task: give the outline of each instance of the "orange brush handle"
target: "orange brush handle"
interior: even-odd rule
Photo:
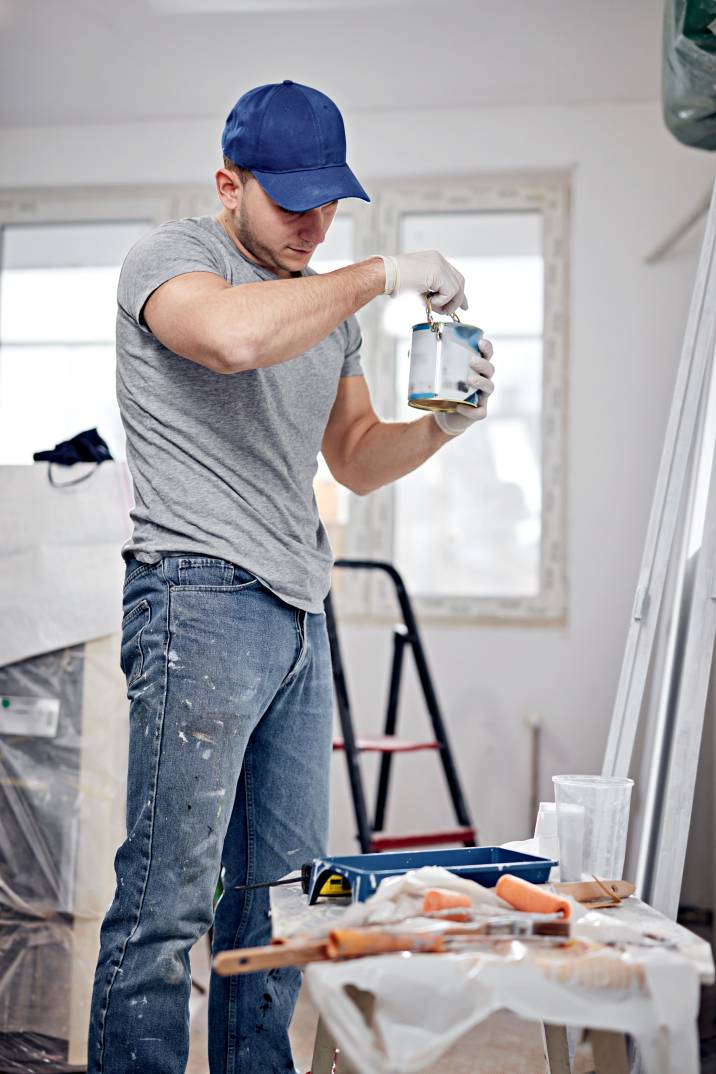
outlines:
[[[505,873],[499,880],[495,889],[498,896],[520,911],[535,913],[560,913],[565,920],[571,916],[571,906],[568,900],[555,895],[521,878]]]

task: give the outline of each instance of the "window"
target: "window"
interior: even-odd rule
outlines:
[[[496,392],[490,403],[488,420],[444,448],[412,474],[358,503],[352,502],[348,534],[352,555],[389,559],[400,569],[422,615],[440,619],[561,620],[566,604],[565,555],[563,537],[564,501],[565,339],[568,230],[568,181],[563,175],[456,182],[385,184],[379,191],[374,210],[380,249],[398,251],[438,248],[464,272],[470,308],[461,319],[482,327],[495,344]],[[367,353],[371,390],[382,418],[412,420],[421,413],[407,407],[408,354],[412,324],[425,320],[425,309],[417,298],[403,297],[370,306],[372,344]],[[379,577],[365,583],[343,610],[377,616],[394,615],[391,594]]]
[[[124,458],[124,436],[115,399],[115,348],[116,292],[119,270],[125,253],[151,225],[146,221],[12,225],[3,228],[0,285],[0,460],[5,464],[31,463],[34,450],[47,449],[87,428],[97,426],[115,458]]]
[[[4,191],[0,201],[0,465],[32,463],[32,454],[96,425],[116,458],[124,459],[124,437],[115,398],[115,353],[116,287],[120,266],[127,251],[141,236],[161,221],[183,214],[182,205],[190,206],[195,191],[186,189],[172,197],[149,187],[122,188]]]

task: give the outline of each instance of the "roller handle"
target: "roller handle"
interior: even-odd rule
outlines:
[[[218,975],[225,976],[261,972],[269,969],[302,965],[311,962],[361,957],[401,951],[424,952],[436,952],[444,950],[442,933],[389,933],[357,929],[332,930],[328,940],[316,941],[289,942],[258,947],[229,950],[217,954],[213,961],[213,968]]]
[[[270,969],[303,965],[310,962],[327,960],[327,943],[323,941],[315,942],[287,943],[223,951],[214,956],[212,967],[219,976],[225,976],[258,972]]]

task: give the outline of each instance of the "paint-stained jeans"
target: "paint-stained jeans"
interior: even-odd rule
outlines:
[[[328,821],[328,779],[331,743],[332,703],[330,660],[324,616],[301,612],[282,602],[247,572],[221,560],[188,555],[169,555],[153,567],[129,561],[125,586],[122,659],[131,704],[126,838],[116,855],[117,892],[104,920],[92,1003],[88,1065],[89,1074],[184,1074],[188,1051],[189,949],[214,921],[214,951],[269,942],[268,891],[239,892],[234,886],[275,880],[325,850]],[[212,975],[209,1008],[209,1062],[211,1074],[280,1074],[294,1070],[287,1033],[300,979],[295,969],[224,978]],[[225,890],[213,914],[212,902],[222,863]]]

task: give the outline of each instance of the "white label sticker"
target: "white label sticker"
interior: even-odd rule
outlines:
[[[429,330],[413,330],[410,358],[409,398],[434,395],[436,388],[436,358],[437,346],[435,333]]]
[[[60,699],[50,698],[40,698],[0,695],[0,735],[27,735],[41,737],[55,737],[57,733],[60,707]]]

